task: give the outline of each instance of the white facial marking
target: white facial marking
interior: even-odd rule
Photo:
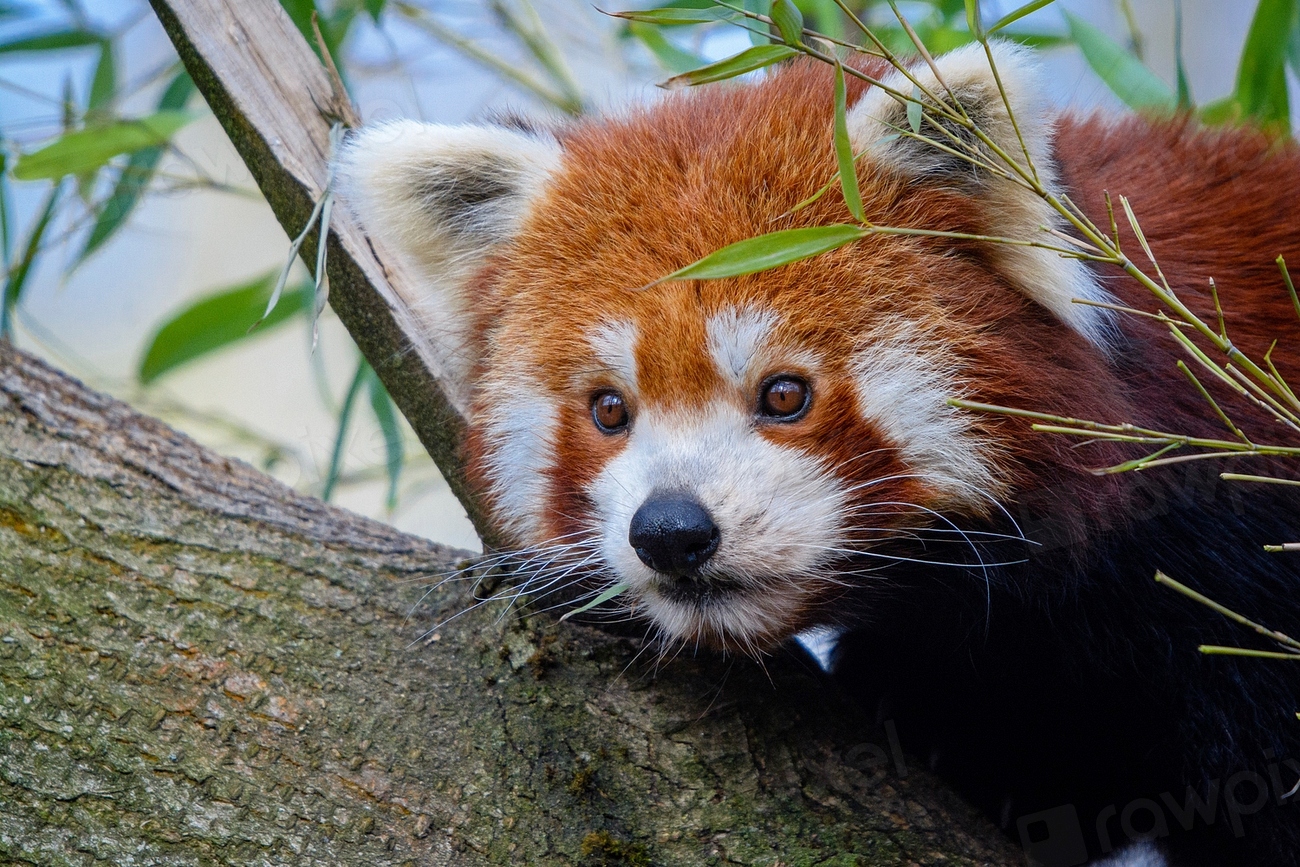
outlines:
[[[484,384],[483,393],[484,406],[491,408],[482,415],[488,443],[487,476],[499,516],[506,530],[517,538],[535,541],[541,538],[541,514],[545,508],[547,488],[546,470],[554,464],[557,418],[551,397],[536,386],[539,377],[521,365],[517,370],[501,371],[505,375],[495,376]]]
[[[830,579],[818,572],[843,549],[841,518],[846,502],[841,485],[818,458],[768,441],[760,435],[750,414],[721,401],[701,412],[644,411],[634,422],[627,446],[588,487],[602,531],[602,557],[623,581],[630,582],[640,608],[672,639],[708,635],[741,647],[761,647],[786,636],[784,631],[806,601]],[[704,565],[700,576],[737,589],[712,602],[681,602],[656,591],[664,578],[641,562],[627,539],[632,516],[653,492],[681,492],[696,499],[710,513],[721,534],[718,550]]]
[[[707,322],[708,350],[719,372],[737,386],[746,385],[746,372],[753,373],[751,369],[777,319],[773,312],[746,308],[729,308],[709,317]]]
[[[915,322],[893,317],[878,321],[853,359],[852,368],[860,410],[900,451],[903,459],[933,486],[943,491],[947,500],[939,505],[962,505],[983,511],[989,507],[989,498],[1001,492],[1001,485],[991,467],[992,445],[974,431],[966,415],[946,402],[962,395],[962,377],[959,363],[944,350],[941,338],[928,338]]]
[[[587,339],[600,363],[629,390],[635,390],[637,382],[637,372],[634,352],[638,337],[636,325],[628,320],[602,322],[587,335]]]
[[[994,76],[982,45],[971,45],[951,51],[936,60],[945,84],[954,90],[986,134],[1023,165],[1027,149],[1040,183],[1053,192],[1059,187],[1052,143],[1054,113],[1048,102],[1041,72],[1032,52],[1000,39],[989,42],[1001,83]],[[1116,332],[1111,311],[1072,302],[1076,298],[1097,302],[1114,301],[1083,262],[1044,248],[992,243],[988,249],[997,266],[1012,285],[1104,351]],[[854,151],[867,151],[877,164],[893,166],[904,175],[922,179],[953,160],[931,145],[893,134],[905,122],[906,106],[882,88],[873,86],[847,113],[847,127]],[[1039,228],[1069,229],[1062,217],[1039,196],[1022,184],[981,170],[973,193],[991,234],[1062,245]],[[910,70],[911,79],[895,70],[881,82],[896,92],[911,93],[914,79],[935,95],[945,90],[927,64],[919,64]],[[987,149],[983,156],[991,165],[1003,167],[1002,161]],[[1013,123],[1002,94],[1008,99],[1019,127]]]
[[[348,137],[336,161],[336,191],[379,248],[395,252],[413,278],[396,284],[412,311],[454,405],[464,412],[471,392],[469,377],[476,360],[469,334],[478,297],[473,290],[473,279],[494,249],[514,237],[561,161],[562,151],[555,139],[497,126],[441,125],[404,120],[366,126]]]

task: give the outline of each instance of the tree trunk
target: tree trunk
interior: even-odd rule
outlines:
[[[435,584],[463,555],[297,494],[245,465],[216,456],[168,428],[0,344],[0,862],[25,864],[254,865],[628,864],[1013,864],[1022,859],[1005,839],[912,762],[901,763],[888,733],[859,722],[803,660],[776,657],[765,666],[688,654],[659,665],[633,640],[495,603],[474,607],[472,580]]]

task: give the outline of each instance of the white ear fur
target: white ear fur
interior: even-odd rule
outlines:
[[[553,138],[497,126],[441,125],[402,120],[366,127],[348,138],[336,162],[336,187],[370,237],[398,253],[416,277],[415,296],[405,298],[426,332],[447,378],[452,400],[464,409],[469,404],[470,376],[475,360],[469,334],[474,300],[471,280],[495,248],[513,237],[562,156],[560,146]]]
[[[988,232],[999,236],[1056,243],[1040,227],[1062,228],[1065,222],[1044,200],[1028,189],[923,142],[895,132],[908,129],[907,104],[874,86],[851,108],[846,119],[854,152],[867,151],[871,158],[921,183],[936,183],[956,187],[971,195],[987,215]],[[1026,149],[1043,185],[1051,191],[1058,183],[1052,148],[1053,121],[1036,61],[1030,51],[1005,41],[992,41],[992,56],[1016,122],[1014,126],[982,46],[973,43],[935,59],[941,76],[975,123],[1004,151],[1023,166]],[[1082,261],[1064,257],[1047,249],[996,244],[993,253],[998,270],[1018,289],[1103,350],[1113,329],[1110,313],[1100,308],[1072,303],[1073,298],[1104,302],[1111,300]],[[949,98],[928,64],[919,64],[910,70],[923,87],[941,98]],[[896,69],[881,83],[902,94],[913,94],[914,83]],[[919,132],[950,147],[953,143],[926,120]],[[983,145],[984,158],[993,166],[1006,166]],[[953,130],[960,140],[972,140],[964,130]]]

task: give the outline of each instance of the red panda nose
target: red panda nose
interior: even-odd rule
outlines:
[[[629,541],[641,561],[654,570],[666,574],[684,576],[696,572],[717,550],[720,539],[720,532],[707,510],[694,500],[679,494],[653,495],[638,508],[630,523]]]

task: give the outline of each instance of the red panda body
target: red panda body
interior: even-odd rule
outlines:
[[[739,278],[656,283],[659,278],[729,244],[776,230],[849,221],[837,189],[799,208],[835,175],[830,72],[796,64],[756,84],[703,89],[618,118],[586,121],[555,133],[397,124],[366,131],[340,162],[345,189],[371,234],[396,247],[422,277],[427,295],[414,299],[471,423],[466,449],[473,477],[512,541],[549,576],[583,575],[595,588],[626,582],[625,602],[671,640],[760,653],[812,626],[838,629],[837,671],[843,685],[896,723],[909,743],[1013,831],[1068,805],[1094,858],[1148,838],[1176,864],[1300,864],[1300,817],[1284,795],[1300,776],[1299,678],[1292,663],[1199,657],[1196,644],[1239,642],[1230,624],[1151,582],[1157,568],[1278,629],[1300,632],[1300,568],[1260,547],[1295,532],[1300,496],[1280,486],[1231,489],[1202,461],[1135,476],[1092,473],[1141,453],[1032,433],[1025,421],[956,410],[950,398],[1219,437],[1221,427],[1199,394],[1173,380],[1178,349],[1161,323],[1071,303],[1074,297],[1154,311],[1154,299],[1127,275],[1038,249],[940,237],[877,235],[802,262]],[[1257,359],[1277,340],[1279,372],[1299,383],[1300,323],[1273,262],[1279,254],[1300,264],[1300,151],[1249,132],[1200,132],[1191,123],[1052,119],[1035,99],[1031,64],[1017,51],[999,48],[1027,147],[1044,179],[1106,228],[1103,190],[1128,197],[1174,291],[1209,322],[1216,320],[1207,280],[1216,278],[1231,339]],[[880,132],[901,108],[872,88],[850,87],[850,118],[867,221],[882,226],[1025,238],[1056,219],[1004,182]],[[995,129],[1004,121],[971,54],[943,57],[954,90]],[[1189,792],[1222,800],[1181,827],[1161,796],[1185,805]],[[1263,439],[1295,435],[1248,407],[1236,419]],[[1157,863],[1154,849],[1138,848],[1129,863]],[[1123,247],[1137,258],[1134,233],[1121,229]],[[1232,393],[1210,386],[1224,406]]]

